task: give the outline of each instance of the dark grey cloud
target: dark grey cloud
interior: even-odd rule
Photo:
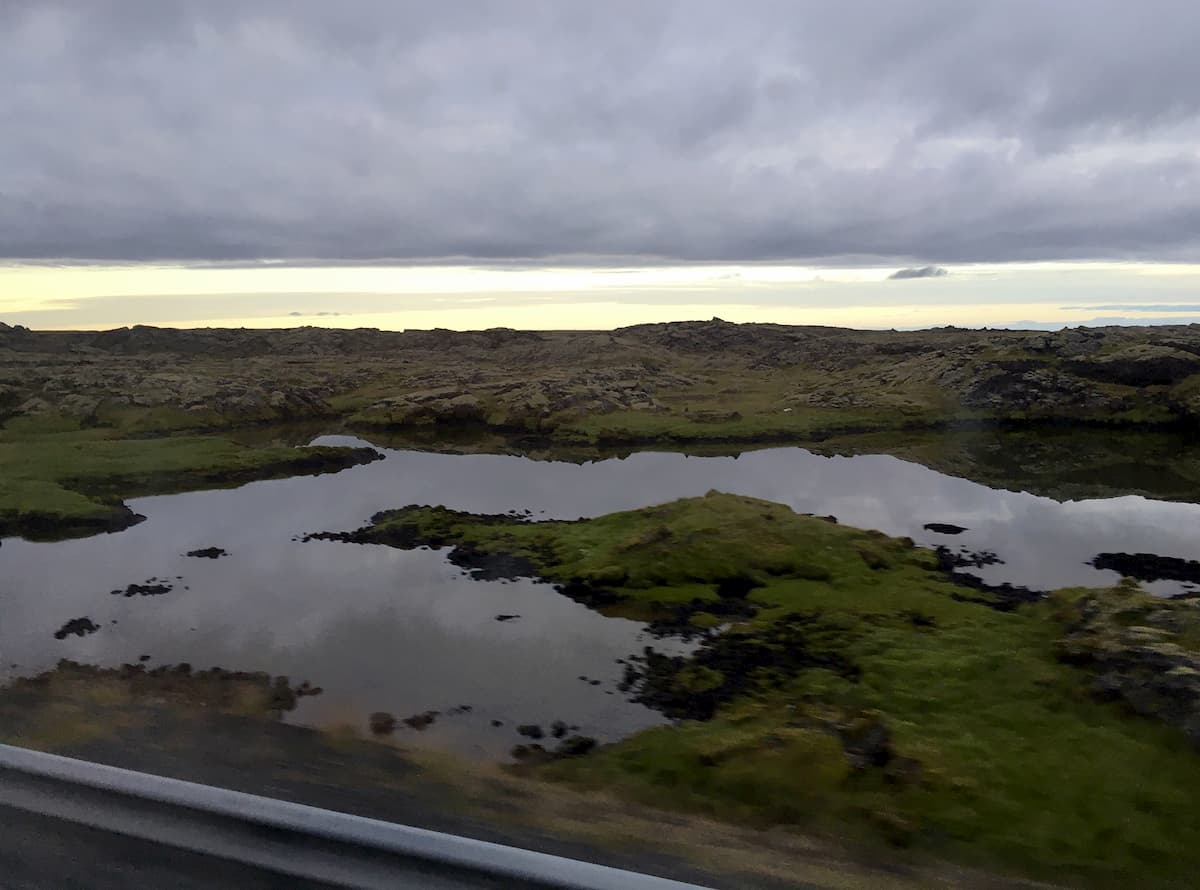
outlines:
[[[870,258],[901,263],[1087,258],[1194,259],[1200,256],[1200,68],[1200,5],[1188,0],[979,0],[846,0],[777,0],[584,3],[559,0],[434,3],[397,0],[6,0],[0,14],[0,258],[243,262],[256,259],[537,261],[559,256],[728,261]]]
[[[929,265],[918,267],[911,267],[900,269],[888,276],[890,280],[916,279],[946,277],[949,273],[944,267]]]

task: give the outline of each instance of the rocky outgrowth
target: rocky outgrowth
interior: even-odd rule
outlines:
[[[1177,383],[1194,374],[1200,373],[1200,355],[1171,345],[1143,343],[1130,345],[1109,353],[1089,356],[1085,359],[1070,359],[1065,366],[1075,374],[1104,383],[1117,383],[1136,387],[1159,386]],[[1188,344],[1193,350],[1196,344]]]
[[[1062,660],[1086,667],[1095,674],[1091,691],[1099,698],[1119,701],[1135,713],[1179,728],[1200,748],[1200,653],[1195,646],[1200,637],[1200,602],[1164,600],[1148,596],[1129,583],[1107,590],[1076,592],[1066,591],[1056,595],[1057,614],[1066,629],[1058,647]]]
[[[652,372],[643,367],[622,367],[609,369],[572,370],[557,374],[501,380],[483,378],[477,373],[461,377],[457,385],[412,390],[376,401],[352,417],[354,425],[397,428],[426,425],[464,425],[485,423],[498,428],[538,432],[552,418],[579,417],[621,410],[652,411],[663,410],[655,395],[663,387],[684,387],[694,384],[694,379],[663,371]]]
[[[961,403],[966,407],[1002,413],[1021,412],[1036,412],[1049,416],[1066,411],[1086,410],[1095,412],[1121,409],[1124,405],[1120,398],[1107,395],[1096,384],[1052,368],[1039,366],[1028,367],[1022,362],[1011,368],[1000,368],[971,383],[963,394]]]

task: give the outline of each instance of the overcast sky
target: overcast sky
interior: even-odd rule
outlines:
[[[936,262],[1114,257],[1157,259],[1200,256],[1200,5],[1190,0],[928,0],[596,2],[464,2],[191,0],[3,0],[0,7],[0,247],[8,257],[129,259],[525,257],[612,254],[694,260],[806,260],[853,255]]]
[[[705,262],[907,267],[1042,260],[1118,260],[1153,263],[1200,260],[1200,8],[1194,0],[817,0],[404,2],[400,0],[0,0],[0,262],[83,260],[97,263],[304,260],[324,265],[382,259],[439,263],[634,264]]]

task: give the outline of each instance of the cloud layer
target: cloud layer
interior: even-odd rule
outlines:
[[[0,13],[0,258],[223,261],[265,258],[337,260],[470,258],[499,261],[604,256],[731,261],[872,258],[910,264],[1077,258],[1200,259],[1200,67],[1200,5],[1188,0],[980,0],[849,0],[839,4],[799,0],[636,2],[469,2],[182,0],[7,0]]]

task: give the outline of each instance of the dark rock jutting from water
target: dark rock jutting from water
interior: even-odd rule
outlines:
[[[154,596],[163,595],[172,591],[175,587],[164,579],[151,578],[140,584],[132,583],[123,589],[115,589],[111,591],[111,595],[129,598],[136,596]]]
[[[981,568],[990,565],[1003,564],[1003,560],[994,553],[987,551],[957,553],[944,546],[938,546],[934,551],[938,560],[938,568],[957,584],[980,592],[985,596],[971,597],[956,593],[950,594],[955,600],[975,602],[1000,611],[1011,611],[1023,604],[1037,602],[1045,598],[1045,592],[1005,582],[1001,584],[991,584],[974,574],[961,570],[965,567]]]
[[[1129,577],[1144,582],[1167,580],[1196,584],[1200,584],[1200,561],[1142,553],[1105,552],[1098,554],[1090,561],[1090,565],[1098,569],[1115,571],[1123,577]]]
[[[593,737],[578,735],[573,735],[563,740],[554,750],[554,755],[558,757],[567,757],[582,756],[591,752],[598,744],[597,740]]]
[[[402,722],[410,728],[419,731],[423,731],[433,724],[438,716],[440,716],[440,712],[431,710],[412,715],[403,719]]]
[[[925,530],[944,535],[957,535],[970,530],[964,527],[948,523],[932,522],[926,523],[923,527]]]
[[[58,630],[54,634],[54,638],[58,640],[64,640],[68,636],[72,636],[83,637],[94,633],[100,629],[100,626],[96,624],[88,617],[78,617],[68,621]]]
[[[228,551],[216,546],[189,551],[185,555],[186,557],[211,559],[215,560],[228,555]]]
[[[396,728],[397,724],[397,720],[395,716],[387,712],[372,712],[368,719],[368,726],[373,735],[390,735]]]

